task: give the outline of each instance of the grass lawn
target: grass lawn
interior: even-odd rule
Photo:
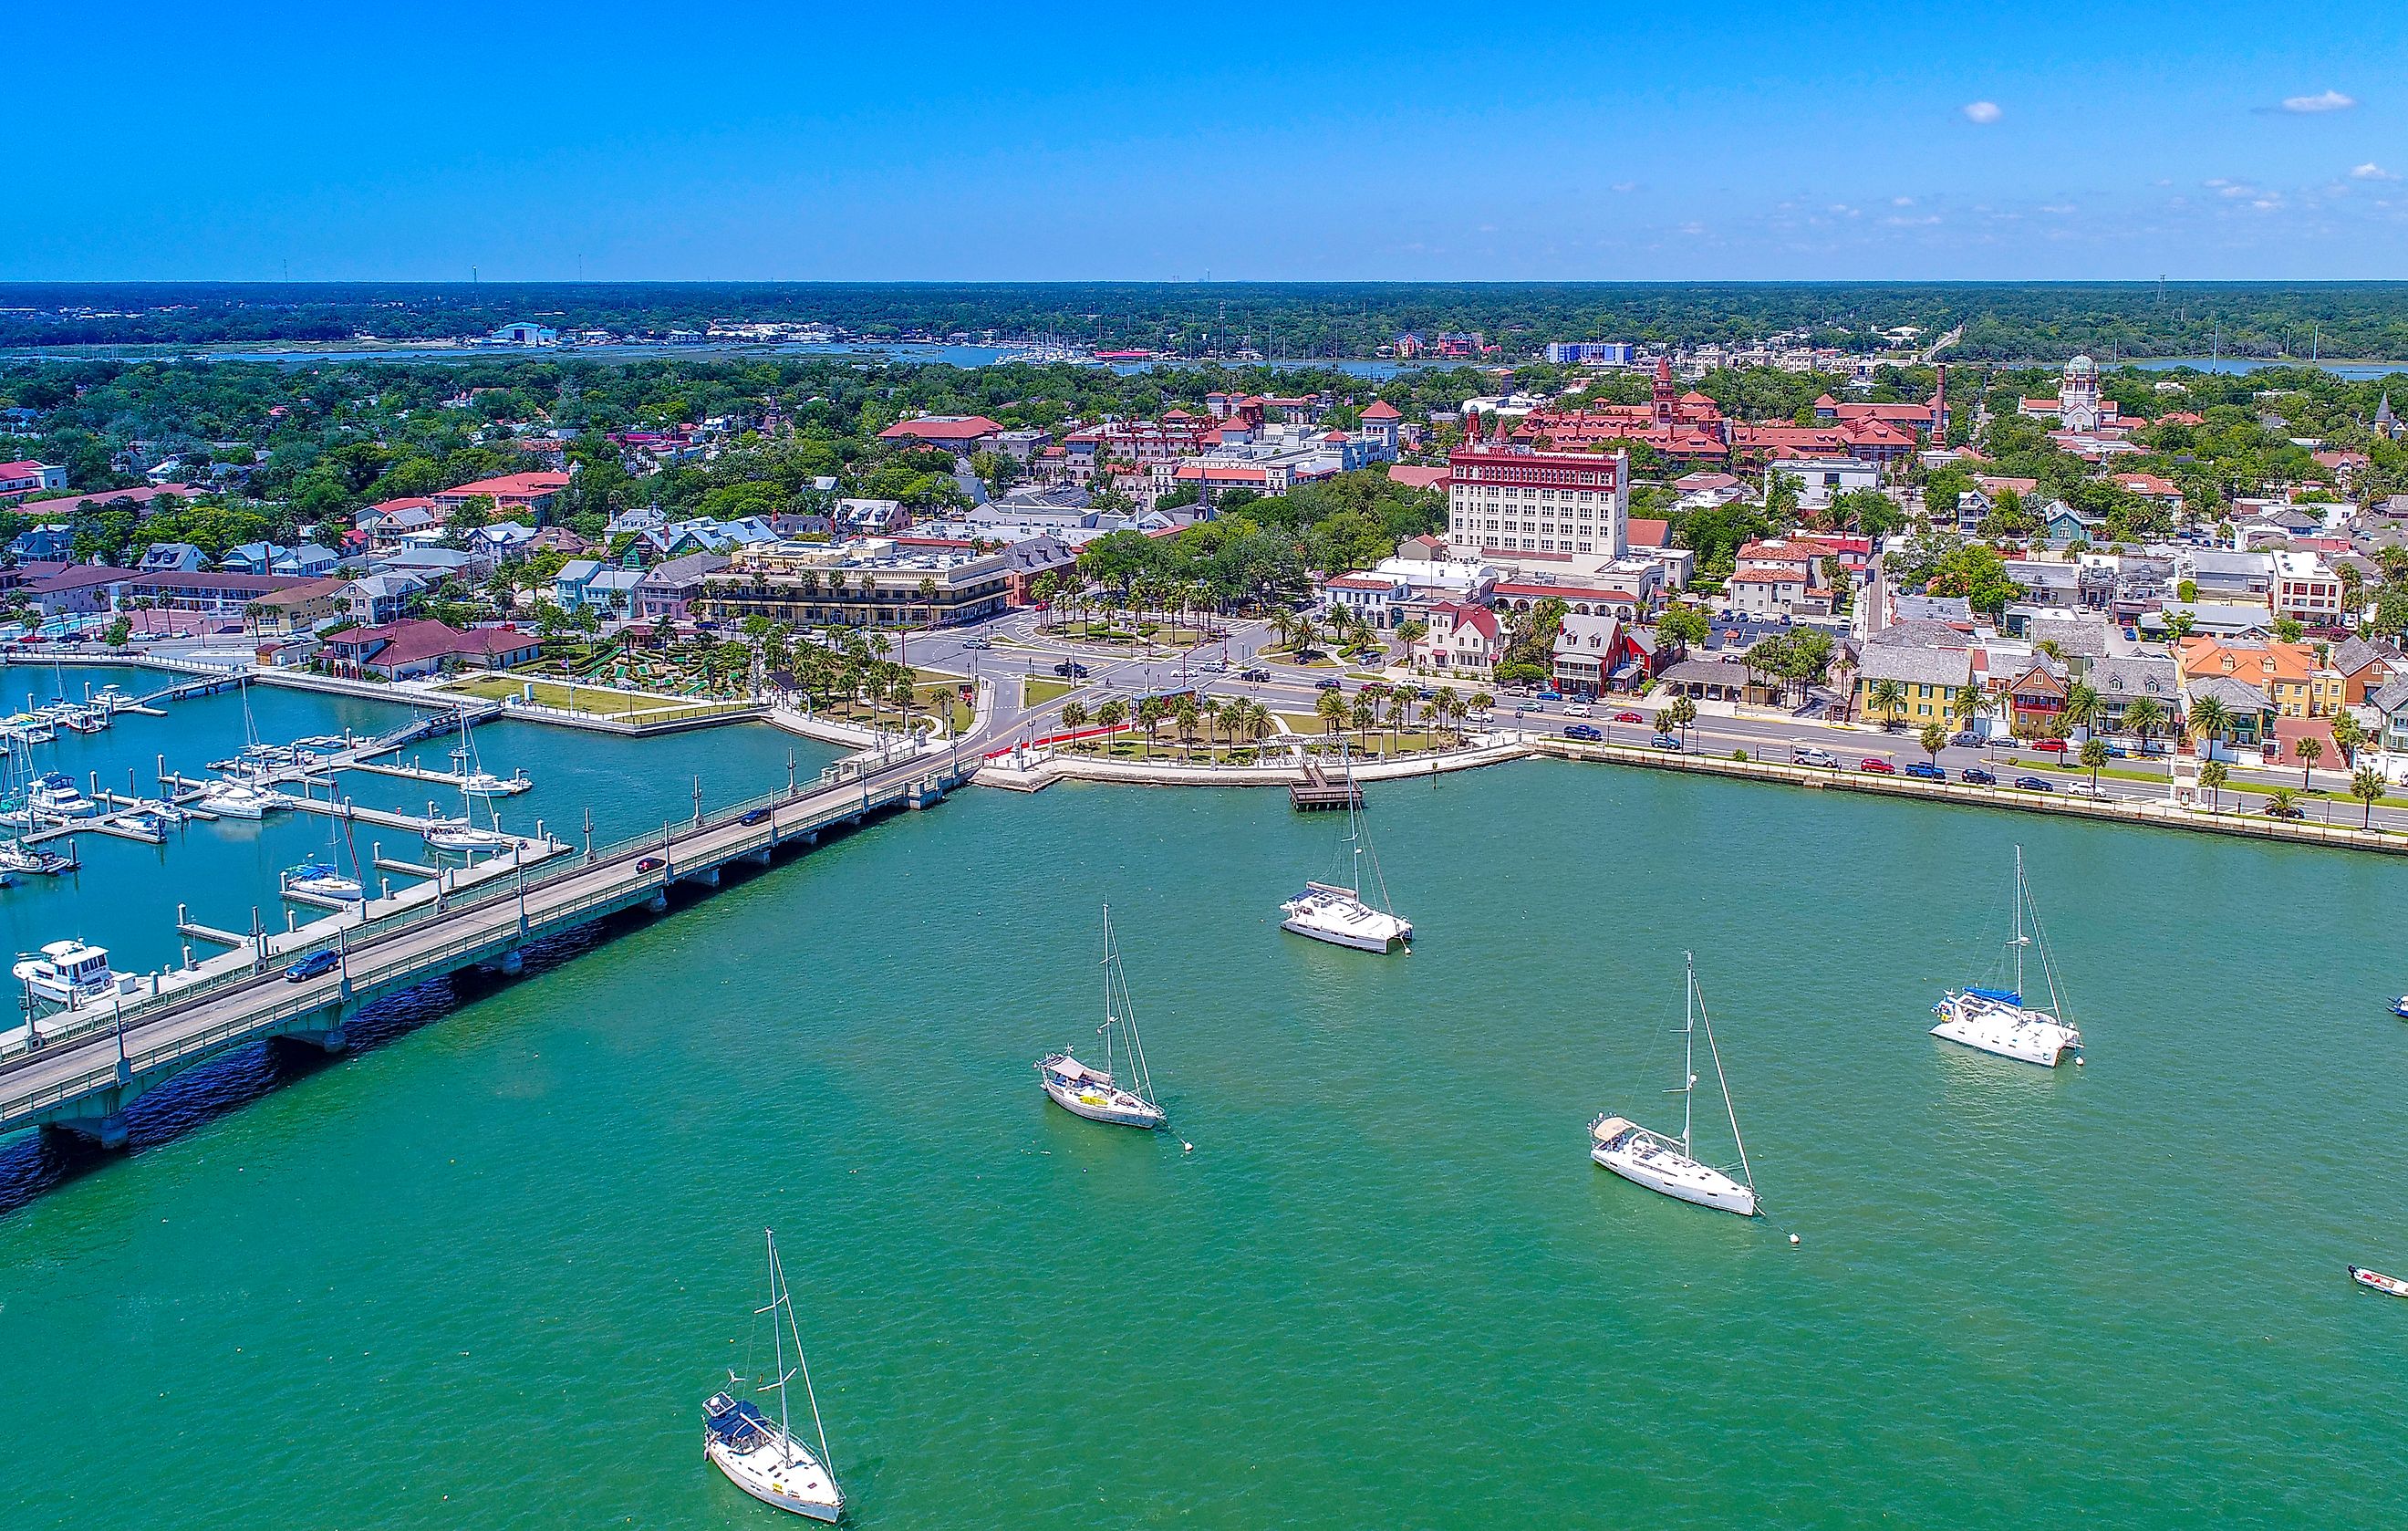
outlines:
[[[1036,707],[1055,700],[1082,687],[1082,682],[1031,676],[1023,678],[1023,707]]]
[[[518,698],[531,686],[535,704],[599,717],[643,721],[661,721],[682,714],[732,704],[724,701],[661,697],[642,697],[555,682],[488,674],[452,683],[445,689],[495,701]]]

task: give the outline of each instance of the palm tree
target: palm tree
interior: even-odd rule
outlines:
[[[1885,729],[1896,729],[1902,721],[1906,699],[1903,684],[1894,679],[1883,679],[1873,683],[1868,699],[1872,710],[1881,715]]]
[[[1985,701],[1984,693],[1978,686],[1968,684],[1956,692],[1950,703],[1951,713],[1958,729],[1965,729],[1985,711]]]
[[[1390,692],[1385,701],[1386,719],[1392,733],[1392,749],[1401,746],[1401,734],[1410,717],[1412,701],[1412,696],[1402,688]]]
[[[2302,788],[2307,787],[2311,783],[2311,772],[2323,752],[2323,745],[2320,740],[2310,736],[2299,738],[2295,743],[2294,750],[2302,766]]]
[[[2100,772],[2110,758],[2104,740],[2093,736],[2084,744],[2079,754],[2080,763],[2091,771],[2090,786],[2094,795],[2098,789],[2098,782]]]
[[[1368,732],[1379,722],[1379,702],[1376,697],[1368,693],[1358,692],[1349,709],[1349,720],[1368,752]]]
[[[1074,701],[1068,703],[1062,708],[1059,715],[1065,729],[1074,734],[1085,726],[1089,718],[1088,708],[1082,702]]]
[[[2100,720],[2103,711],[2100,697],[2095,688],[2084,684],[2076,684],[2069,688],[2063,713],[2064,719],[2070,728],[2089,729]]]
[[[1686,729],[1697,721],[1698,714],[1694,700],[1684,694],[1677,698],[1658,715],[1658,723],[1669,722],[1678,730],[1683,747],[1686,748]]]
[[[2354,762],[2357,749],[2365,742],[2364,729],[2353,714],[2344,711],[2334,716],[2331,723],[2331,734],[2345,764]]]
[[[1326,731],[1333,734],[1343,725],[1348,710],[1348,704],[1340,692],[1334,689],[1321,693],[1315,706],[1315,711],[1325,727]]]
[[[2364,810],[2362,828],[2371,829],[2371,810],[2383,797],[2386,784],[2381,772],[2371,766],[2358,768],[2352,777],[2349,789],[2351,797],[2362,803]]]
[[[2211,812],[2220,813],[2220,787],[2229,780],[2229,768],[2221,761],[2211,759],[2200,768],[2200,782],[2211,791]]]
[[[2268,792],[2265,809],[2270,816],[2285,819],[2303,816],[2302,811],[2298,808],[2298,789],[2278,786]]]
[[[1937,752],[1946,745],[1948,738],[1947,729],[1939,722],[1935,720],[1923,726],[1918,737],[1918,744],[1925,748],[1931,763],[1936,766]]]
[[[2188,708],[2188,727],[2195,742],[2204,740],[2208,747],[2204,752],[2212,755],[2214,746],[2224,742],[2232,725],[2230,714],[2225,704],[2214,695],[2196,699]]]
[[[1214,695],[1207,695],[1199,704],[1199,711],[1205,722],[1209,737],[1217,739],[1226,705],[1223,699]]]
[[[1434,698],[1441,726],[1459,723],[1465,709],[1459,694],[1450,686],[1442,686],[1438,690]],[[1461,738],[1459,728],[1456,731],[1458,743]]]
[[[2167,716],[2164,707],[2153,698],[2144,696],[2134,700],[2123,710],[2122,724],[2124,729],[2135,735],[2140,742],[2141,753],[2145,757],[2149,740],[2153,732],[2166,724]]]
[[[1125,701],[1116,698],[1104,702],[1096,710],[1096,720],[1098,726],[1109,729],[1117,730],[1128,721],[1129,710]],[[1101,742],[1101,747],[1109,754],[1111,742],[1108,737]]]
[[[1170,710],[1163,698],[1148,696],[1138,703],[1135,715],[1138,723],[1145,731],[1147,737],[1146,758],[1150,760],[1152,749],[1156,740],[1158,729]]]
[[[1186,757],[1192,761],[1195,741],[1201,715],[1201,708],[1194,693],[1182,693],[1171,701],[1170,709],[1175,728],[1180,735]]]

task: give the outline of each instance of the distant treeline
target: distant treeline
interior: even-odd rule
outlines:
[[[2058,360],[2083,351],[2103,359],[2191,355],[2408,358],[2408,283],[254,283],[0,284],[0,347],[154,344],[168,346],[460,338],[526,319],[563,328],[656,334],[721,323],[821,322],[872,339],[912,333],[1056,337],[1073,342],[1192,354],[1250,347],[1277,357],[1365,357],[1403,333],[1479,332],[1516,361],[1551,340],[1590,339],[1694,345],[1807,329],[1819,343],[1870,350],[1883,331],[1914,325],[1929,339],[1962,325],[1953,355],[1971,360]]]

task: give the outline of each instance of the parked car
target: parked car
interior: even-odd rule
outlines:
[[[1593,715],[1592,709],[1588,704],[1575,701],[1567,703],[1562,710],[1566,715],[1584,718]]]
[[[1903,774],[1916,779],[1939,782],[1946,782],[1949,778],[1947,771],[1930,762],[1910,762],[1903,770]]]
[[[739,817],[738,824],[744,826],[754,826],[768,820],[773,811],[768,807],[765,806],[750,810]]]
[[[1828,769],[1839,769],[1839,760],[1828,750],[1809,745],[1794,745],[1790,753],[1790,763],[1794,765]]]
[[[308,981],[334,971],[340,965],[341,959],[337,952],[331,950],[319,950],[302,959],[284,969],[284,975],[288,982],[298,983]]]
[[[1951,735],[1948,742],[1952,746],[1978,748],[1983,742],[1982,737],[1978,734],[1969,730],[1956,732]]]
[[[1325,677],[1315,681],[1315,688],[1326,691],[1342,689],[1342,684],[1337,677]]]
[[[1538,700],[1544,701],[1561,701],[1562,697],[1559,691],[1550,688],[1538,690],[1535,694]]]
[[[1565,736],[1570,739],[1591,742],[1602,741],[1602,730],[1592,724],[1575,723],[1568,726],[1564,730]]]
[[[2116,759],[2128,758],[2130,752],[2127,746],[2115,741],[2102,741],[2108,758]]]
[[[1417,700],[1425,701],[1434,700],[1437,694],[1434,688],[1426,686],[1417,687],[1414,694]]]
[[[2301,819],[2306,816],[2303,809],[2293,803],[2287,803],[2278,800],[2269,800],[2264,805],[2263,810],[2267,815],[2284,819]]]
[[[648,874],[657,872],[663,869],[666,863],[660,857],[644,857],[636,863],[636,871],[640,874]]]
[[[1240,679],[1254,683],[1268,682],[1271,677],[1270,672],[1266,668],[1256,667],[1240,671]]]
[[[1679,740],[1673,734],[1659,732],[1653,735],[1650,742],[1653,747],[1662,750],[1677,750],[1681,747]]]
[[[1960,772],[1959,778],[1965,784],[1989,787],[1996,785],[1997,781],[1995,774],[1985,769],[1978,767],[1969,767]]]
[[[1618,724],[1641,724],[1646,721],[1644,715],[1635,710],[1623,710],[1613,715],[1612,721]]]
[[[2028,775],[2015,778],[2012,785],[2015,789],[2037,792],[2049,792],[2054,790],[2053,784],[2042,778]]]
[[[1860,760],[1858,769],[1860,773],[1885,774],[1897,774],[1897,769],[1887,759],[1881,758],[1865,758]]]
[[[972,650],[986,650],[992,647],[991,640],[983,636],[974,636],[964,639],[963,648]]]
[[[1085,678],[1089,672],[1087,667],[1081,663],[1070,660],[1065,660],[1056,663],[1053,668],[1054,674],[1067,678]]]
[[[2036,751],[2051,753],[2063,753],[2068,747],[2065,740],[2053,738],[2042,738],[2032,742],[2030,747]]]
[[[2099,801],[2107,801],[2113,796],[2105,788],[2086,780],[2077,780],[2067,785],[2063,789],[2070,795]]]

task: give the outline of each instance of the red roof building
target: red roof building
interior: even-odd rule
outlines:
[[[569,473],[560,471],[532,470],[475,481],[439,491],[429,498],[433,506],[446,512],[456,509],[480,497],[490,498],[497,510],[525,509],[545,511],[572,482]]]
[[[512,627],[482,628],[462,631],[434,620],[409,620],[379,627],[353,628],[329,635],[324,644],[326,657],[335,665],[390,680],[432,674],[447,668],[503,669],[539,657],[540,645],[534,634]]]
[[[898,422],[879,433],[882,441],[911,441],[930,445],[946,447],[964,454],[975,451],[1006,428],[999,423],[982,415],[974,416],[922,416]]]

